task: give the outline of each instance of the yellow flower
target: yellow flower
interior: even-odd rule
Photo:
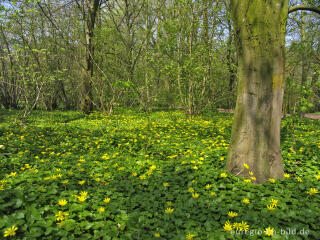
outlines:
[[[173,208],[168,208],[166,209],[165,210],[166,215],[167,214],[171,214],[174,210]]]
[[[225,223],[224,227],[223,227],[225,231],[232,231],[233,228],[229,220]]]
[[[18,173],[15,172],[10,172],[9,176],[14,176]]]
[[[284,175],[285,178],[290,178],[290,174],[286,173]]]
[[[278,200],[272,199],[270,201],[272,204],[273,205],[276,207],[278,203]]]
[[[228,216],[233,218],[234,217],[238,216],[238,213],[230,211],[228,212]]]
[[[251,175],[251,176],[255,174],[251,171],[249,171],[249,175]]]
[[[244,163],[243,166],[244,168],[249,169],[249,168],[248,164]]]
[[[196,199],[197,198],[199,197],[199,194],[197,193],[192,193],[192,197]]]
[[[276,206],[272,204],[268,205],[267,204],[267,209],[271,211],[275,210]]]
[[[102,201],[107,204],[109,203],[111,199],[110,198],[106,198]]]
[[[193,239],[196,235],[192,234],[191,235],[190,233],[186,235],[186,239],[189,240]]]
[[[275,183],[275,179],[271,178],[269,178],[268,181],[272,183]]]
[[[133,171],[132,176],[136,177],[138,175],[136,174],[138,173],[134,172]]]
[[[88,193],[84,191],[82,191],[81,193],[80,191],[80,196],[86,197]]]
[[[217,194],[214,192],[210,192],[210,196],[215,196]]]
[[[303,182],[304,181],[300,178],[302,177],[297,177],[297,181],[299,182]]]
[[[105,210],[105,208],[101,207],[99,208],[98,209],[99,212],[104,212]]]
[[[242,221],[239,226],[240,227],[240,231],[243,231],[241,230],[247,231],[249,228],[249,226],[246,222]]]
[[[274,231],[274,228],[271,228],[269,227],[265,229],[264,233],[268,236],[272,236]]]
[[[195,192],[194,191],[194,189],[190,187],[189,189],[188,187],[188,191],[191,193]]]
[[[210,183],[209,185],[208,183],[205,187],[206,189],[210,189],[211,187]]]
[[[316,174],[316,179],[319,180],[320,178],[320,174],[318,174],[317,176]]]
[[[310,195],[316,194],[320,192],[315,188],[310,188],[310,189],[307,193]]]
[[[169,201],[166,203],[168,206],[172,206],[172,203],[173,202]]]
[[[81,202],[87,201],[85,200],[87,199],[86,196],[77,196],[78,200]]]
[[[170,184],[166,182],[164,183],[163,184],[164,187],[168,187],[169,185]]]
[[[82,185],[85,183],[85,180],[81,180],[83,181],[78,181],[79,184]]]
[[[56,220],[59,221],[63,221],[65,216],[66,216],[70,215],[66,212],[60,211],[56,214]]]
[[[221,172],[220,177],[225,178],[227,177],[227,174],[226,173],[222,173]]]
[[[240,231],[241,223],[235,222],[233,225],[233,227],[235,230]]]
[[[249,179],[245,179],[244,182],[251,183],[251,180]]]
[[[2,185],[6,184],[7,180],[0,180],[0,184]]]
[[[139,176],[140,180],[142,180],[146,179],[146,175],[143,175]]]
[[[18,226],[17,228],[14,224],[13,226],[4,231],[4,237],[13,236],[17,235],[16,234],[17,229],[18,231]]]
[[[60,206],[65,206],[68,202],[65,200],[59,200],[58,203]]]
[[[255,177],[251,177],[252,180],[256,181],[256,178]]]
[[[198,170],[198,167],[196,166],[193,167],[194,170]]]
[[[220,161],[223,161],[224,159],[224,157],[220,157]]]
[[[158,233],[154,233],[154,237],[157,238],[161,237],[160,236],[160,234]]]

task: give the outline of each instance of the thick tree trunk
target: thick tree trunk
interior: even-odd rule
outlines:
[[[254,172],[257,182],[263,182],[271,178],[281,178],[283,175],[283,167],[280,146],[280,135],[281,113],[284,89],[284,60],[285,32],[288,10],[288,0],[234,0],[231,2],[234,24],[234,28],[236,35],[238,59],[238,74],[239,80],[237,101],[228,158],[226,167],[231,173],[242,176],[248,176],[248,172],[243,166],[244,163],[248,164],[250,171]]]

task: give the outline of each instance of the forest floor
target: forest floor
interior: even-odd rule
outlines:
[[[16,239],[138,239],[146,240],[153,239],[181,240],[186,239],[294,239],[320,239],[320,196],[319,192],[320,186],[320,121],[298,118],[293,133],[291,125],[291,117],[283,118],[281,132],[281,145],[285,174],[283,179],[271,179],[263,184],[254,184],[254,173],[244,167],[243,171],[249,171],[252,177],[247,179],[234,176],[224,170],[230,137],[233,115],[224,113],[206,114],[186,121],[183,112],[156,112],[148,115],[130,110],[115,113],[109,117],[96,112],[88,116],[78,112],[46,112],[34,111],[25,121],[23,127],[16,122],[17,112],[0,110],[1,119],[0,124],[0,237],[13,233]]]

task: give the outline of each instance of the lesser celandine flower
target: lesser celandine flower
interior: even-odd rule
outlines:
[[[192,197],[196,199],[197,198],[199,197],[199,194],[197,193],[192,193]]]
[[[88,193],[84,191],[82,191],[81,193],[80,191],[80,196],[82,196],[86,197]]]
[[[285,178],[290,178],[290,174],[286,173],[284,175]]]
[[[154,237],[159,238],[160,236],[160,234],[158,233],[154,233]]]
[[[278,202],[279,201],[272,198],[270,201],[272,205],[277,206]]]
[[[210,183],[209,185],[208,183],[205,187],[206,189],[210,189],[211,187]]]
[[[87,199],[86,196],[77,196],[78,200],[81,202],[87,201],[85,200]]]
[[[271,211],[274,210],[275,210],[276,206],[272,204],[268,205],[267,204],[267,209]]]
[[[78,181],[79,184],[82,185],[85,183],[85,180],[81,180],[83,181]]]
[[[186,239],[188,240],[192,240],[196,235],[190,233],[186,235]]]
[[[241,223],[236,222],[233,224],[233,228],[238,231],[240,231],[241,227]]]
[[[56,214],[56,220],[59,221],[63,221],[65,216],[66,216],[70,215],[66,212],[60,211]]]
[[[225,231],[232,231],[233,228],[229,220],[227,222],[226,220],[224,227],[223,227]]]
[[[220,177],[225,178],[227,177],[227,174],[226,173],[222,173],[221,172]]]
[[[249,169],[249,168],[248,164],[244,163],[243,166],[244,168]]]
[[[275,183],[275,179],[271,178],[269,178],[268,181],[272,183]]]
[[[164,183],[163,184],[164,187],[168,187],[169,185],[170,184],[166,182]]]
[[[250,202],[251,201],[247,198],[243,198],[245,199],[242,199],[242,202],[245,204],[249,204]]]
[[[194,188],[190,187],[189,189],[188,187],[188,191],[192,193],[194,192]]]
[[[242,221],[239,226],[240,226],[240,231],[245,230],[243,231],[247,231],[249,228],[249,226],[246,222]]]
[[[165,211],[166,214],[170,214],[175,210],[172,208],[166,208]]]
[[[228,212],[228,216],[233,218],[234,217],[238,216],[238,213],[230,211]]]
[[[108,203],[109,203],[111,199],[109,198],[105,198],[103,202],[107,204]]]
[[[316,194],[320,192],[315,188],[310,188],[310,189],[307,193],[310,195]]]
[[[264,232],[266,234],[264,235],[271,236],[272,236],[274,232],[274,228],[273,228],[267,227],[269,228],[266,228]]]
[[[4,237],[15,236],[16,234],[17,229],[18,231],[18,226],[17,228],[14,224],[13,226],[4,231]]]
[[[67,201],[65,200],[59,200],[58,203],[60,206],[65,206],[67,203]]]
[[[104,212],[105,210],[105,208],[101,207],[99,208],[98,209],[99,212]]]

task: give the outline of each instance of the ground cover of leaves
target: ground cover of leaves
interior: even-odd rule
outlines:
[[[203,115],[187,121],[182,112],[155,112],[148,115],[128,110],[107,116],[97,112],[87,116],[77,112],[33,112],[24,125],[17,124],[14,120],[18,112],[1,110],[0,126],[0,238],[13,239],[169,239],[320,239],[320,193],[320,122],[316,120],[298,119],[293,130],[291,117],[282,120],[281,143],[285,172],[284,178],[279,180],[270,179],[267,183],[255,185],[254,172],[244,166],[243,171],[250,172],[251,178],[245,179],[230,175],[224,168],[226,160],[232,124],[232,115],[219,113]]]

